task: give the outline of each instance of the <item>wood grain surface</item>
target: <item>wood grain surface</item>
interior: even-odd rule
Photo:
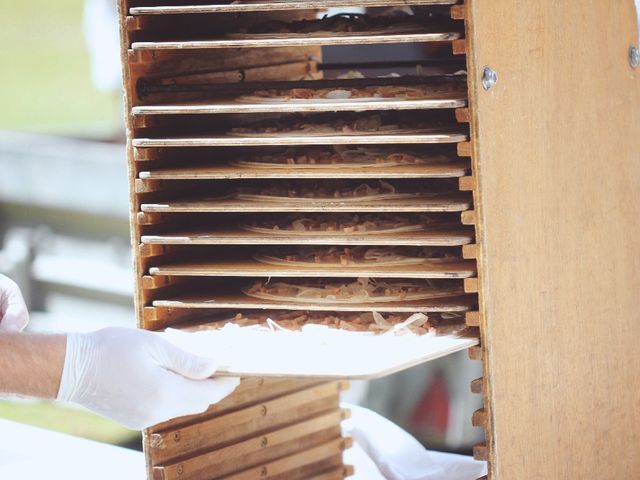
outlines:
[[[194,230],[174,232],[162,235],[144,235],[140,238],[144,244],[155,245],[307,245],[384,245],[431,246],[457,246],[469,244],[473,241],[473,231],[461,229],[448,229],[400,233],[378,234],[342,234],[336,233],[321,235],[262,234],[238,229],[234,230],[212,230]]]
[[[317,179],[328,178],[449,178],[462,177],[469,169],[469,161],[453,161],[420,165],[368,166],[332,166],[307,168],[296,165],[270,166],[260,167],[250,166],[218,165],[191,167],[170,168],[154,170],[144,170],[139,173],[140,180],[208,180],[241,179],[296,178],[300,179],[311,178]]]
[[[150,275],[187,276],[222,276],[255,277],[265,276],[278,277],[368,277],[391,278],[466,278],[475,275],[475,261],[457,262],[425,262],[420,264],[388,266],[371,264],[333,265],[310,263],[304,266],[300,265],[276,265],[264,263],[249,259],[222,259],[217,261],[200,260],[193,262],[185,262],[151,267],[149,271]]]
[[[489,404],[490,442],[487,446],[494,480],[531,479],[640,478],[640,260],[640,70],[629,67],[629,47],[639,41],[633,0],[569,2],[546,0],[517,3],[507,0],[468,0],[472,126],[474,147],[474,172],[479,190],[477,205],[481,306]],[[485,64],[497,72],[498,82],[490,91],[483,90],[480,80]]]

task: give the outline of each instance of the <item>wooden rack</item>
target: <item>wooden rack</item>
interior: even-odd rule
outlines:
[[[414,0],[410,4],[421,28],[413,30],[373,29],[343,33],[320,29],[300,34],[293,23],[313,19],[327,7],[408,7],[405,0],[294,0],[222,2],[205,5],[146,0],[119,0],[126,99],[133,242],[136,259],[138,321],[141,328],[156,329],[211,323],[223,313],[301,310],[335,312],[460,313],[475,337],[468,356],[483,363],[484,375],[472,383],[471,392],[483,395],[484,405],[469,421],[485,430],[487,440],[473,449],[476,459],[489,461],[489,478],[586,478],[598,472],[611,479],[640,477],[639,456],[619,456],[640,437],[638,400],[637,293],[640,289],[637,224],[640,208],[632,139],[640,138],[638,71],[628,66],[628,42],[637,40],[631,1],[582,7],[545,0],[516,5],[506,0]],[[337,479],[353,474],[340,455],[350,442],[340,436],[339,421],[349,415],[337,406],[344,383],[248,376],[234,394],[202,415],[174,420],[146,431],[145,444],[150,479],[252,478]],[[287,299],[266,301],[241,292],[248,279],[352,279],[359,276],[456,283],[455,293],[419,301],[327,303]],[[269,265],[255,260],[255,250],[299,246],[440,246],[457,257],[454,262],[386,267],[360,264],[329,267]],[[245,185],[343,181],[420,182],[422,196],[389,200],[287,199],[263,201],[237,196]],[[300,231],[274,226],[274,217],[394,214],[416,229],[379,231],[340,228]],[[340,148],[372,148],[387,155],[415,150],[422,161],[384,165],[368,163],[306,165],[293,159],[297,152],[319,148],[339,155]],[[363,78],[338,78],[350,65],[323,62],[323,48],[381,48],[391,44],[411,44],[425,53],[424,59],[358,59]],[[359,96],[359,88],[423,87],[419,96]],[[342,98],[315,98],[325,88],[343,90]],[[269,164],[261,156],[287,153],[292,159]],[[271,88],[284,98],[273,100],[253,93]],[[265,33],[271,20],[288,27]],[[612,435],[606,445],[600,441],[604,430]],[[400,77],[378,78],[399,69]]]
[[[133,228],[137,260],[139,321],[142,328],[152,329],[206,322],[220,312],[301,310],[335,312],[385,312],[408,315],[414,313],[473,312],[478,305],[475,291],[465,292],[478,272],[474,260],[459,249],[472,243],[475,235],[462,219],[473,210],[473,200],[464,183],[470,172],[466,75],[453,75],[453,42],[464,37],[464,24],[451,18],[451,1],[416,1],[430,14],[421,21],[421,31],[298,34],[234,34],[232,30],[273,19],[292,22],[316,17],[317,9],[331,6],[362,7],[406,5],[402,2],[330,2],[280,2],[216,5],[142,5],[121,0],[120,5],[129,122]],[[268,402],[256,384],[267,381],[248,377],[231,397],[205,414],[154,428],[144,437],[150,476],[157,479],[242,478],[343,478],[352,472],[342,464],[341,453],[349,440],[340,438],[339,423],[347,414],[338,408],[338,392],[346,386],[336,382],[309,386],[308,381],[269,381],[288,388],[278,390]],[[459,288],[451,293],[433,288],[434,298],[388,302],[319,302],[258,299],[242,292],[243,278],[342,279],[366,277],[458,282]],[[279,245],[437,246],[456,253],[458,260],[445,262],[426,261],[419,265],[380,266],[359,264],[332,267],[271,265],[254,260],[250,250],[257,247],[278,250]],[[384,79],[368,74],[362,79],[323,78],[321,46],[413,43],[432,44],[435,52],[428,65],[445,73],[423,73],[415,62],[416,74]],[[251,181],[294,182],[363,181],[367,179],[422,182],[419,191],[410,186],[408,196],[374,199],[294,198],[268,199],[238,195],[237,187]],[[414,231],[312,231],[293,234],[275,230],[245,229],[246,222],[258,224],[276,212],[290,214],[405,215],[409,223],[428,213],[430,222]],[[418,163],[321,165],[293,168],[282,165],[255,165],[256,154],[318,148],[337,152],[340,145],[353,149],[372,147],[383,156],[408,152],[419,157]],[[418,88],[423,93],[413,97],[262,100],[251,92],[270,88],[285,92],[376,88]],[[397,123],[393,128],[366,131],[296,131],[295,122],[329,125],[343,114],[346,122],[369,122],[373,115],[380,115],[382,125]],[[272,131],[236,134],[275,116],[294,125],[292,132]],[[375,65],[392,72],[399,59]],[[212,34],[215,25],[225,30],[223,34]]]

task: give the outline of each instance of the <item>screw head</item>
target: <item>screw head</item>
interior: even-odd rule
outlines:
[[[488,66],[485,66],[483,70],[482,83],[485,90],[489,90],[497,83],[498,77],[496,72]]]
[[[640,48],[637,48],[633,46],[630,47],[629,57],[630,63],[633,68],[637,68],[640,64]]]

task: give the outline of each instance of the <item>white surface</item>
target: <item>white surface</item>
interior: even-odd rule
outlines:
[[[0,479],[23,480],[50,479],[85,480],[144,479],[146,474],[143,453],[70,436],[0,419]]]
[[[375,472],[367,471],[364,475],[357,478],[384,478],[388,480],[474,480],[486,474],[486,462],[475,461],[472,457],[431,451],[427,450],[411,435],[385,418],[368,409],[353,405],[343,404],[343,407],[351,409],[351,418],[342,423],[343,432],[354,439],[362,450],[362,456],[357,451],[358,459],[356,464],[364,472],[367,467],[363,460],[369,460],[383,476],[376,477]]]
[[[241,327],[229,323],[219,330],[208,330],[188,333],[168,328],[165,335],[168,340],[186,351],[202,356],[215,358],[220,366],[216,373],[240,376],[269,376],[366,379],[378,377],[473,346],[478,340],[448,336],[415,335],[408,333],[402,335],[349,332],[317,325],[307,325],[300,331],[279,330],[271,331],[265,328]]]

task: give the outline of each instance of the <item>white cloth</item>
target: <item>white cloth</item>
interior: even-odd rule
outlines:
[[[90,56],[92,79],[97,90],[104,92],[118,92],[122,91],[120,50],[118,20],[115,0],[86,0],[83,19],[83,29]]]
[[[487,473],[486,462],[477,461],[467,456],[428,451],[411,435],[393,423],[369,409],[353,405],[343,404],[344,408],[349,408],[352,413],[351,418],[343,423],[344,434],[353,437],[376,465],[383,476],[388,480],[475,480]]]

